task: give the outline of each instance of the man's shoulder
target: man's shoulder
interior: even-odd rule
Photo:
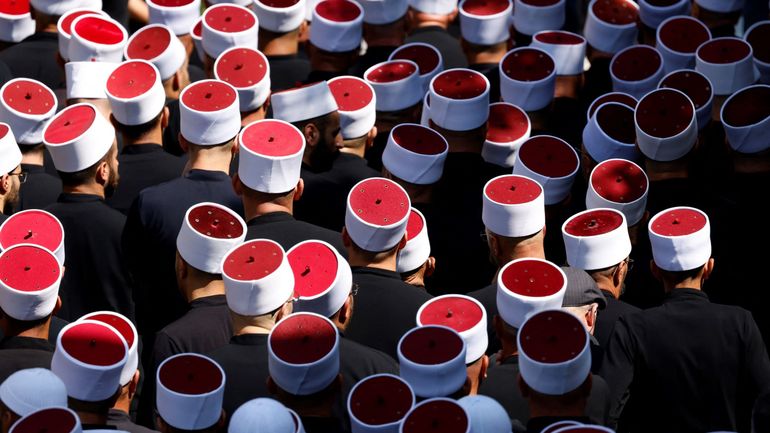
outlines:
[[[392,368],[396,373],[398,370],[398,365],[392,357],[381,351],[364,345],[352,340],[345,338],[340,338],[340,351],[342,355],[343,362],[351,362],[356,363],[362,361],[372,364],[380,365],[386,368]]]

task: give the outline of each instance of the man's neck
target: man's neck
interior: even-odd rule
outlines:
[[[120,396],[117,401],[113,407],[113,409],[119,410],[127,414],[130,413],[130,409],[132,401],[129,397],[129,393],[125,386],[122,388]]]
[[[259,43],[261,52],[262,52],[267,56],[279,56],[296,55],[298,52],[298,48],[299,44],[297,36],[293,33],[289,33],[278,37],[272,38],[263,37],[262,31],[260,32]]]
[[[505,49],[499,50],[494,50],[490,49],[489,51],[474,52],[466,51],[466,57],[469,65],[482,64],[498,64],[502,60],[506,53]]]
[[[106,425],[108,418],[108,414],[97,414],[84,412],[80,411],[82,412],[77,412],[79,418],[82,424],[86,425],[95,425],[97,426],[102,425]]]
[[[101,185],[95,182],[88,182],[90,183],[73,186],[63,186],[62,192],[70,194],[96,195],[103,199],[105,198],[104,186]]]
[[[262,203],[252,202],[251,200],[244,198],[245,220],[249,221],[253,219],[270,213],[283,212],[290,214],[293,214],[293,201],[287,206],[271,202],[260,202]]]
[[[365,156],[366,146],[361,145],[363,146],[353,147],[344,147],[339,150],[341,151],[339,152],[348,154],[358,156],[356,157],[364,158]]]
[[[159,127],[154,130],[144,135],[140,138],[135,140],[130,139],[123,134],[122,135],[123,143],[124,147],[132,145],[155,145],[162,146],[163,136],[162,129]]]
[[[597,287],[601,290],[611,293],[615,299],[619,299],[620,295],[620,291],[621,291],[619,287],[615,287],[609,280],[605,278],[601,278],[596,281]]]
[[[191,290],[186,293],[187,302],[189,303],[201,298],[225,294],[225,287],[222,279],[217,280],[213,280],[206,283],[195,284],[196,288]]]
[[[437,20],[431,20],[425,19],[427,20],[420,20],[414,24],[414,28],[438,27],[442,28],[446,30],[448,26],[446,22]]]
[[[210,171],[220,171],[229,175],[230,165],[233,156],[229,153],[222,152],[218,149],[211,149],[211,153],[204,150],[200,150],[190,155],[190,159],[188,165],[190,169]]]
[[[21,331],[9,330],[4,330],[7,336],[12,336],[30,338],[45,340],[48,340],[50,331],[50,319],[41,325],[36,327]]]
[[[376,262],[372,262],[357,253],[351,249],[348,249],[350,266],[355,267],[364,267],[396,272],[396,263],[397,253],[394,253],[383,259]]]
[[[689,177],[686,159],[684,159],[668,162],[654,161],[646,158],[645,165],[645,169],[651,183],[653,182],[666,180],[687,178]]]
[[[22,154],[22,159],[21,163],[24,164],[42,166],[44,165],[44,149],[41,145],[40,147],[27,151]]]

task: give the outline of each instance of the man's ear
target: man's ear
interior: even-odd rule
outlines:
[[[517,383],[522,397],[526,399],[529,398],[530,394],[530,389],[529,387],[526,383],[521,376],[521,374],[518,374],[517,379]]]
[[[454,22],[457,17],[458,13],[459,13],[458,8],[455,8],[449,15],[449,23]]]
[[[426,262],[426,268],[424,273],[424,277],[429,277],[433,275],[436,269],[436,261],[435,257],[431,256],[430,256]]]
[[[374,140],[376,139],[378,132],[377,126],[373,126],[375,127],[372,127],[367,135],[367,137],[365,145],[365,149],[370,149],[374,144]]]
[[[236,172],[233,177],[231,182],[232,182],[233,189],[236,194],[240,197],[243,195],[243,185],[241,181],[237,172]]]
[[[12,177],[7,174],[5,174],[0,177],[0,193],[5,194],[7,194],[11,189],[12,181],[11,183],[11,178]]]
[[[132,377],[131,381],[129,382],[128,387],[129,399],[132,399],[133,397],[136,393],[140,379],[140,373],[138,369],[137,369]]]
[[[622,274],[621,265],[618,265],[614,271],[613,271],[611,279],[612,279],[612,283],[614,287],[619,287],[622,283],[624,279],[624,277]]]
[[[52,312],[52,316],[57,314],[61,309],[62,305],[62,301],[60,296],[57,295],[57,299],[56,303]]]
[[[275,322],[276,324],[289,315],[293,313],[293,302],[290,300],[285,303],[282,306],[275,314]]]
[[[349,322],[352,316],[352,302],[353,296],[352,291],[346,299],[339,311],[338,320],[340,324],[344,325]]]
[[[188,273],[187,264],[180,255],[178,250],[175,257],[176,264],[175,262],[175,267],[178,281],[182,281],[187,278]]]
[[[189,149],[188,142],[184,138],[181,133],[178,133],[178,142],[180,147],[183,151],[184,153],[188,153]]]
[[[161,114],[161,127],[164,131],[168,126],[170,117],[170,111],[168,107],[164,105],[164,107]]]
[[[107,185],[110,177],[110,171],[111,169],[107,161],[103,161],[99,163],[96,174],[96,182],[101,185]]]
[[[300,178],[295,188],[295,192],[293,197],[293,201],[299,201],[304,193],[304,179]]]
[[[704,266],[704,270],[702,278],[702,282],[705,282],[710,276],[713,271],[715,263],[715,259],[714,258],[710,258]]]
[[[320,131],[314,123],[307,123],[303,128],[303,133],[305,136],[308,147],[315,147],[320,140]]]
[[[399,242],[397,248],[398,252],[399,251],[406,247],[407,241],[407,234],[405,233]]]
[[[181,90],[182,78],[182,74],[181,70],[177,70],[174,74],[172,78],[172,87],[173,91],[177,92]],[[192,49],[195,50],[195,48]]]

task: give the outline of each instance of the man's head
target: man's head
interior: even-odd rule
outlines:
[[[159,365],[157,377],[156,420],[161,433],[198,432],[216,433],[224,430],[225,414],[222,408],[225,383],[225,372],[214,360],[202,355],[191,353],[182,353],[168,358]],[[196,416],[189,416],[194,412]]]
[[[143,60],[129,60],[117,67],[109,76],[106,88],[106,93],[111,109],[111,122],[122,135],[127,144],[142,143],[144,139],[158,141],[164,127],[168,125],[169,112],[165,104],[166,96],[161,83],[161,76],[158,70],[153,64]]]
[[[54,406],[67,407],[67,393],[64,383],[49,370],[40,368],[31,368],[17,371],[9,376],[0,386],[0,432],[7,433],[11,426],[20,418],[41,409]]]
[[[546,135],[540,135],[530,138],[521,144],[517,152],[517,156],[513,166],[513,174],[524,176],[534,180],[544,187],[544,204],[552,209],[564,208],[569,201],[573,184],[580,167],[578,154],[572,146],[565,141],[557,137]]]
[[[649,181],[644,170],[634,162],[622,159],[608,159],[599,164],[592,170],[588,180],[588,187],[586,195],[586,209],[607,208],[617,209],[625,216],[630,232],[634,228],[645,224],[648,217],[646,206],[649,187]],[[632,236],[631,241],[635,245],[635,240]]]
[[[415,124],[404,124],[393,128],[390,132],[389,138],[382,155],[383,171],[389,173],[394,178],[412,184],[425,186],[435,184],[440,181],[443,174],[443,170],[449,147],[446,139],[437,132],[429,128]]]
[[[462,45],[469,63],[492,63],[496,60],[499,61],[508,49],[510,44],[510,31],[513,2],[506,0],[485,1],[471,0],[466,0],[459,5],[460,27],[462,38]]]
[[[26,174],[22,173],[20,164],[22,160],[22,154],[11,130],[9,126],[4,123],[0,123],[0,199],[3,207],[13,206],[18,200],[19,191],[21,182],[26,179]]]
[[[241,126],[238,94],[236,89],[227,83],[215,80],[204,80],[192,84],[183,90],[180,96],[180,134],[179,141],[182,149],[189,152],[191,161],[215,166],[219,169],[224,165],[229,166],[231,159],[237,151],[234,141],[240,130]]]
[[[271,82],[270,77],[270,65],[265,55],[255,49],[244,47],[232,47],[223,52],[217,59],[213,68],[213,73],[216,79],[229,83],[238,90],[239,107],[242,120],[241,124],[245,126],[255,120],[264,119],[267,113]]]
[[[376,103],[375,92],[371,85],[364,80],[353,76],[341,76],[328,81],[329,88],[339,108],[340,126],[341,135],[343,140],[340,151],[364,157],[365,151],[373,145],[378,131],[375,126],[376,116]]]
[[[306,141],[303,162],[318,171],[323,171],[329,168],[333,157],[342,145],[340,118],[336,101],[326,82],[321,82],[276,93],[271,96],[271,102],[273,109],[273,118],[291,123],[301,131]]]
[[[543,188],[535,181],[526,177],[515,175],[504,175],[492,179],[485,185],[482,212],[482,219],[485,225],[485,232],[490,250],[490,260],[500,268],[513,259],[525,257],[544,258],[543,243],[545,232],[545,210]]]
[[[396,59],[376,64],[365,71],[363,78],[371,87],[376,95],[376,124],[379,131],[383,133],[388,133],[400,123],[416,123],[419,119],[419,110],[425,91],[420,73],[420,68],[418,64],[410,59]]]
[[[518,336],[519,362],[520,369],[519,386],[522,394],[529,402],[531,415],[536,413],[540,416],[579,416],[583,414],[591,386],[591,354],[588,334],[577,318],[569,313],[556,310],[547,310],[529,317],[520,328]]]
[[[669,88],[663,88],[648,93],[639,101],[634,116],[636,128],[636,141],[639,149],[646,159],[653,162],[664,163],[680,161],[691,154],[698,140],[698,132],[695,107],[690,99],[683,92]]]
[[[20,433],[43,430],[52,433],[78,433],[82,431],[82,426],[78,414],[66,407],[66,399],[64,404],[58,404],[54,406],[48,406],[32,412],[23,417],[19,418],[17,422],[6,429],[3,424],[1,431],[4,433]],[[0,408],[2,408],[2,403],[0,403]]]
[[[403,280],[409,284],[425,288],[425,279],[431,276],[435,270],[436,265],[436,261],[435,257],[430,256],[431,251],[427,225],[425,218],[419,210],[412,208],[410,212],[409,219],[407,226],[407,242],[404,248],[398,252],[397,270],[401,275]]]
[[[606,307],[606,300],[596,283],[586,271],[571,267],[562,267],[563,270],[567,276],[567,287],[562,305],[563,309],[573,314],[581,321],[588,332],[593,335],[596,323],[597,311]]]
[[[259,22],[257,17],[251,9],[232,3],[217,4],[207,8],[202,17],[201,41],[205,54],[204,69],[209,79],[214,77],[213,69],[216,59],[229,48],[241,46],[257,48],[258,44],[258,38]]]
[[[431,325],[417,326],[403,335],[398,346],[398,359],[400,367],[400,375],[412,388],[416,396],[421,398],[444,397],[450,397],[466,395],[470,390],[470,380],[468,376],[467,357],[467,345],[461,336],[453,329],[447,326]],[[481,358],[485,358],[482,353]]]
[[[531,47],[518,47],[508,52],[499,64],[500,74],[500,90],[503,101],[511,103],[530,113],[533,118],[535,113],[547,111],[554,97],[556,78],[556,65],[552,56],[547,52],[539,48]]]
[[[170,27],[163,24],[151,24],[140,29],[131,36],[125,49],[125,59],[130,60],[145,60],[152,63],[158,70],[160,78],[166,97],[174,99],[178,98],[179,94],[190,82],[188,67],[189,58],[186,49],[183,44]],[[153,5],[149,8],[153,11]]]
[[[726,101],[722,108],[721,115],[722,123],[725,129],[726,141],[736,161],[755,159],[762,161],[767,159],[770,135],[770,103],[765,99],[770,97],[770,85],[754,85],[743,89],[735,93]],[[740,170],[749,164],[734,164],[736,168]]]
[[[457,5],[457,0],[409,0],[409,8],[407,14],[408,31],[412,32],[417,28],[434,25],[440,26],[446,29],[454,21],[458,14]]]
[[[309,58],[313,69],[317,70],[342,72],[351,67],[357,59],[362,38],[364,11],[358,3],[350,0],[322,0],[316,4],[312,11],[313,17],[313,23],[310,29],[309,41],[307,45]]]
[[[415,395],[409,383],[397,376],[390,374],[377,374],[362,379],[351,389],[347,409],[354,430],[359,428],[365,431],[375,425],[380,428],[397,427],[415,403]]]

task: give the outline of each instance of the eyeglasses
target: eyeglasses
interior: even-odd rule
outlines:
[[[486,231],[484,230],[479,234],[480,238],[481,241],[485,244],[489,243],[488,242],[489,237]]]
[[[26,181],[28,176],[28,172],[26,171],[21,171],[18,173],[8,173],[9,176],[18,176],[20,184],[24,184]]]
[[[634,260],[631,258],[629,257],[623,261],[627,264],[627,271],[629,271],[630,272],[633,268],[634,264]]]

